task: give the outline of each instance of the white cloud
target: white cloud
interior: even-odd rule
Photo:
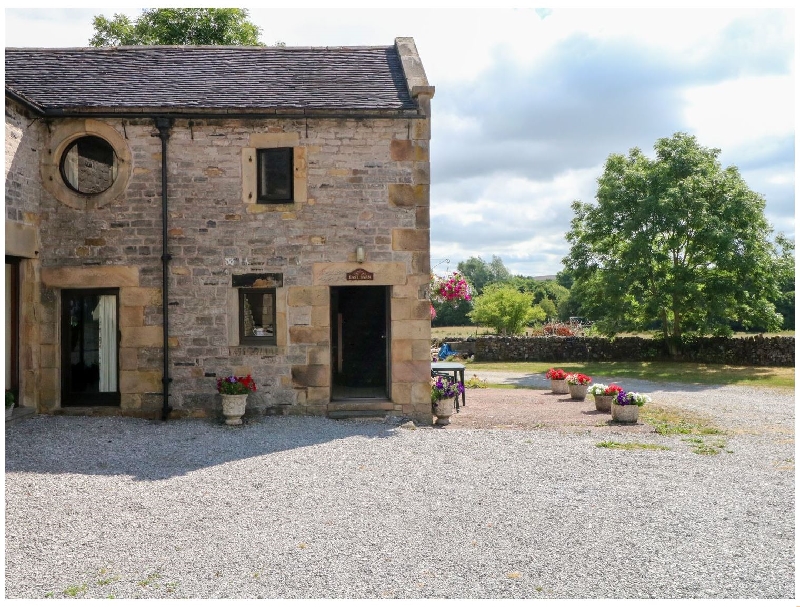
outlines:
[[[686,102],[684,114],[688,126],[704,145],[724,149],[740,147],[761,139],[791,135],[794,131],[794,82],[791,76],[752,76],[729,80],[712,85],[686,88],[683,94]]]
[[[634,146],[649,154],[656,139],[682,130],[697,136],[700,145],[721,148],[720,162],[738,166],[751,189],[765,195],[768,220],[791,237],[794,232],[794,11],[780,10],[700,9],[554,9],[546,14],[534,10],[496,7],[480,9],[425,9],[423,19],[417,9],[251,9],[250,18],[263,29],[262,38],[269,45],[280,39],[291,46],[388,45],[398,36],[413,36],[435,92],[431,148],[431,245],[433,261],[451,258],[451,268],[467,257],[499,255],[513,272],[529,275],[555,274],[569,248],[564,239],[572,214],[569,204],[575,199],[593,201],[602,164],[610,153],[626,153]],[[117,11],[136,16],[141,9],[6,10],[6,46],[85,46],[92,34],[91,17],[101,12],[110,18]]]

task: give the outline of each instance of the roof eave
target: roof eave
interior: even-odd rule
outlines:
[[[46,117],[62,117],[66,118],[101,117],[136,118],[156,116],[168,116],[190,118],[367,118],[409,119],[422,118],[416,109],[361,109],[327,108],[181,108],[157,106],[143,107],[97,107],[43,108],[23,99],[18,100]]]
[[[6,96],[11,99],[36,113],[41,115],[45,115],[46,111],[42,106],[36,103],[27,97],[6,86]]]

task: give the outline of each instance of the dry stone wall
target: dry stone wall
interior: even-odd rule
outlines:
[[[474,351],[476,361],[546,361],[571,362],[602,361],[641,361],[680,360],[707,363],[768,366],[795,366],[795,337],[772,337],[754,336],[741,338],[707,337],[685,340],[680,358],[671,358],[662,340],[633,337],[620,337],[612,339],[596,337],[493,337],[479,338],[462,344],[447,340],[455,350]]]

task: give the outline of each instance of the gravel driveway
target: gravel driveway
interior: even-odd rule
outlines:
[[[713,387],[702,391],[727,411],[706,411],[731,422],[719,455],[697,455],[681,437],[628,432],[624,429],[578,430],[550,426],[528,430],[414,428],[411,424],[341,421],[318,418],[267,417],[236,429],[211,420],[157,422],[118,418],[32,417],[6,429],[6,598],[407,598],[793,598],[795,589],[793,394]],[[647,442],[665,450],[615,450],[596,447],[600,440]],[[698,391],[663,389],[663,399],[692,406]],[[773,400],[778,410],[775,424],[761,417],[762,405]],[[758,431],[740,432],[736,428],[758,426]],[[660,399],[660,389],[644,388]]]

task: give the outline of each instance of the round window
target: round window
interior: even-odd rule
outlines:
[[[117,158],[113,148],[106,140],[94,135],[89,135],[78,138],[67,147],[60,161],[60,172],[65,183],[72,189],[82,194],[88,195],[101,193],[111,187],[117,176]]]

